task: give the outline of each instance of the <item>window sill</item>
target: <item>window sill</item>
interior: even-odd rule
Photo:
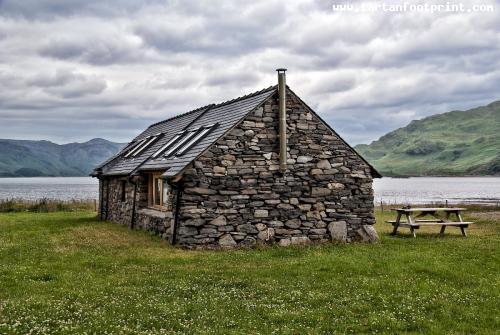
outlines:
[[[160,210],[156,208],[151,208],[147,207],[149,208],[145,208],[138,210],[138,214],[140,214],[152,217],[163,218],[161,219],[167,218],[168,211],[164,210]]]
[[[162,212],[171,211],[171,208],[167,207],[159,206],[154,206],[148,205],[148,206],[144,208],[148,209]]]

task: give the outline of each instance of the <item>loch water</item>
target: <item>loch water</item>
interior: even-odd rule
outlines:
[[[387,204],[404,204],[441,203],[480,203],[497,204],[500,200],[500,177],[417,177],[413,178],[390,178],[374,179],[375,203],[383,202]],[[98,180],[90,177],[35,177],[33,178],[0,178],[0,199],[19,198],[30,200],[35,200],[43,198],[66,200],[75,199],[79,200],[98,199]]]

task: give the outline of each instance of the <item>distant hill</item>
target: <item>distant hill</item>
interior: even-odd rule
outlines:
[[[500,175],[500,100],[486,106],[464,111],[454,111],[425,118],[421,120],[413,121],[407,126],[388,133],[369,145],[359,145],[354,148],[372,164],[381,173],[386,176],[390,176],[479,175]]]
[[[60,145],[49,141],[40,141],[20,140],[0,139],[0,177],[24,177],[47,176],[87,176],[92,171],[94,167],[119,151],[125,144],[112,142],[102,139],[96,138],[84,143],[72,143]]]

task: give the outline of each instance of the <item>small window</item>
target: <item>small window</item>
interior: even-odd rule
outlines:
[[[169,199],[170,187],[165,179],[161,178],[161,174],[150,174],[150,184],[151,188],[150,195],[150,206],[161,209],[167,209],[169,206]]]
[[[198,129],[195,130],[191,131],[190,131],[178,142],[166,152],[164,156],[167,157],[168,157],[174,154],[178,148],[188,141],[194,136],[197,134]]]
[[[153,158],[157,158],[161,155],[164,157],[178,156],[182,156],[184,154],[212,131],[219,124],[218,123],[191,129],[184,130],[178,133],[174,136],[165,144],[155,152],[152,156]]]
[[[131,144],[130,147],[127,152],[124,156],[126,158],[130,157],[133,153],[140,145],[144,143],[144,140],[141,140],[137,142]]]
[[[178,141],[180,138],[186,132],[181,132],[177,134],[163,146],[154,153],[152,157],[155,158],[156,158],[167,149],[171,147],[174,143]]]
[[[122,180],[120,186],[121,190],[120,197],[121,202],[124,202],[126,199],[126,181],[124,180]]]
[[[137,144],[133,145],[131,149],[127,152],[124,157],[127,158],[131,157],[135,157],[151,146],[162,134],[161,133],[153,136],[149,136],[137,142]]]
[[[153,137],[149,139],[146,139],[145,143],[139,147],[134,151],[133,156],[134,157],[140,154],[141,153],[153,143],[157,138],[158,137]]]
[[[203,127],[194,131],[197,135],[194,137],[182,147],[180,148],[176,154],[176,156],[180,156],[182,155],[188,150],[196,144],[204,137],[210,132],[215,125],[208,125],[210,126]]]

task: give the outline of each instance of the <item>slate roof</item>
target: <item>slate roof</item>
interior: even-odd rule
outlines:
[[[92,175],[129,175],[139,171],[156,170],[166,170],[164,176],[168,177],[176,175],[219,138],[239,123],[248,113],[262,105],[267,99],[277,91],[277,86],[273,86],[266,89],[238,98],[218,104],[209,105],[174,117],[152,125],[139,135],[120,152],[116,155],[103,163],[95,169]],[[218,125],[206,136],[193,146],[183,156],[165,158],[161,155],[156,159],[151,156],[179,132],[186,129],[191,129],[209,125],[209,123]],[[164,134],[154,144],[135,157],[124,158],[123,156],[136,141],[158,134]]]
[[[194,160],[227,132],[237,125],[247,114],[259,107],[278,90],[276,85],[254,93],[221,103],[208,105],[154,124],[149,127],[132,141],[116,155],[104,162],[93,171],[92,176],[105,175],[109,176],[132,175],[141,171],[153,171],[166,170],[163,176],[172,177],[177,175]],[[183,130],[207,126],[212,124],[218,124],[214,129],[193,146],[184,154],[180,156],[173,156],[166,158],[161,154],[156,159],[152,157],[155,152],[167,143],[178,133]],[[125,153],[138,141],[150,136],[160,135],[159,140],[135,157],[124,158]],[[287,87],[290,92],[294,95],[336,135],[344,142],[346,146],[357,152],[332,129],[329,125],[292,91]],[[357,155],[371,168],[373,177],[378,178],[382,176],[359,154]]]

